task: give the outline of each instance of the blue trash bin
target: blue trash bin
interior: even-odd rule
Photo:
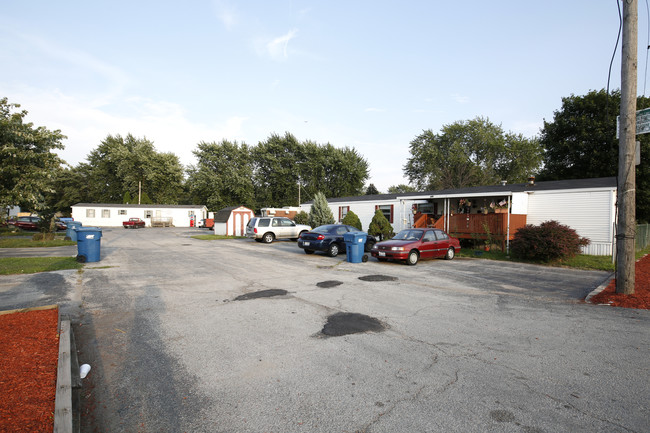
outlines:
[[[82,226],[82,223],[77,221],[70,221],[66,223],[67,227],[66,232],[66,237],[73,241],[77,242],[77,234],[75,230],[74,229]]]
[[[357,263],[366,262],[369,258],[364,254],[366,239],[367,241],[367,233],[363,232],[350,232],[344,234],[343,238],[346,245],[346,257],[348,262],[353,263]]]
[[[100,248],[102,233],[102,229],[97,227],[77,227],[75,230],[77,235],[78,253],[76,258],[78,262],[84,263],[87,262],[96,262],[100,261]]]

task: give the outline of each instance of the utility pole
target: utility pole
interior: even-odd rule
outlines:
[[[637,76],[638,14],[638,7],[637,0],[622,0],[623,6],[621,85],[620,125],[619,144],[618,183],[618,214],[617,241],[616,245],[617,257],[616,293],[633,294],[635,287],[635,230],[636,226],[635,209],[635,156],[636,122]]]

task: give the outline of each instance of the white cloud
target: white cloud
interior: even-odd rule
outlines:
[[[386,112],[386,110],[384,109],[372,107],[370,107],[363,110],[366,112]]]
[[[452,94],[451,96],[453,100],[460,104],[465,104],[469,102],[470,100],[471,99],[467,96],[465,96],[458,94]]]
[[[287,48],[289,43],[296,35],[298,31],[297,29],[293,29],[286,34],[282,36],[276,38],[266,44],[267,53],[272,59],[277,60],[284,60],[288,58],[288,52]]]
[[[217,1],[213,2],[215,11],[217,17],[221,22],[227,30],[231,30],[239,24],[238,14],[236,12],[233,6],[222,1]]]
[[[59,153],[65,161],[72,165],[84,161],[89,152],[96,148],[108,135],[126,135],[130,133],[138,138],[146,138],[154,143],[156,150],[160,152],[171,152],[177,155],[182,163],[186,165],[196,163],[192,152],[200,141],[241,140],[243,124],[248,118],[241,116],[233,116],[205,124],[195,123],[188,119],[184,110],[179,105],[169,102],[136,97],[125,99],[123,104],[118,107],[111,106],[117,114],[110,113],[106,107],[98,107],[90,100],[86,100],[56,92],[45,92],[40,89],[23,89],[22,93],[12,93],[8,95],[10,102],[15,101],[20,103],[29,113],[26,120],[37,126],[44,126],[50,130],[60,129],[68,138],[62,142],[66,148]]]

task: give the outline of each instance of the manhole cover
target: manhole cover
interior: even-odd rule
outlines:
[[[327,322],[322,329],[321,333],[326,336],[340,336],[358,333],[371,332],[382,332],[385,328],[383,324],[377,319],[369,316],[357,313],[336,313],[336,314],[329,316]]]
[[[271,297],[285,295],[288,293],[286,290],[278,289],[268,289],[270,290],[265,290],[244,294],[239,296],[234,299],[236,300],[246,300]]]
[[[399,279],[397,277],[382,275],[367,275],[369,276],[365,276],[359,277],[360,280],[367,281],[375,282],[382,281],[395,281]]]
[[[334,280],[330,280],[326,281],[320,282],[316,284],[319,287],[324,288],[328,288],[335,287],[339,285],[343,284],[343,282]]]

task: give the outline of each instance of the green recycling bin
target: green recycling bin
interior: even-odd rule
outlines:
[[[75,229],[77,236],[78,254],[76,258],[77,261],[82,263],[89,262],[96,262],[100,261],[100,250],[102,233],[102,229],[97,227],[76,227]]]
[[[346,245],[346,257],[348,262],[353,263],[357,263],[366,262],[369,258],[364,254],[366,239],[367,241],[367,233],[363,232],[349,232],[344,234],[343,238]]]

